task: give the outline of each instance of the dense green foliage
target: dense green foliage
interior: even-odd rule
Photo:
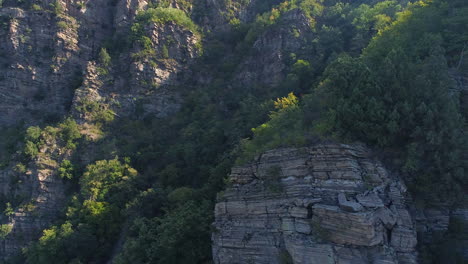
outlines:
[[[3,224],[1,225],[0,226],[0,240],[3,240],[12,230],[13,226],[9,224]]]
[[[283,15],[292,10],[296,10],[298,9],[304,12],[305,15],[309,18],[311,27],[314,28],[316,24],[315,19],[319,17],[322,13],[324,8],[321,0],[304,0],[302,1],[295,0],[291,1],[287,1],[283,2],[269,12],[266,12],[262,14],[257,16],[255,23],[253,23],[248,32],[245,38],[247,43],[253,43],[258,35],[263,32],[270,27],[274,26],[283,25],[280,20]]]
[[[101,126],[110,122],[114,120],[115,114],[111,109],[109,109],[108,105],[94,101],[88,100],[89,99],[84,99],[81,101],[75,106],[76,110],[86,115],[99,126]]]
[[[63,160],[58,169],[59,176],[64,179],[71,179],[73,178],[74,168],[72,163],[68,160]]]
[[[161,24],[165,24],[169,22],[173,22],[193,32],[198,32],[198,28],[196,24],[194,24],[192,20],[187,16],[185,12],[179,9],[158,7],[156,8],[150,8],[138,14],[136,21],[144,25],[151,22]]]
[[[111,62],[111,58],[109,54],[105,48],[101,48],[99,55],[99,61],[103,66],[107,67],[109,66]]]
[[[167,7],[163,4],[154,8],[150,8],[144,11],[139,12],[131,28],[131,42],[138,44],[141,48],[141,50],[131,56],[135,59],[139,59],[152,58],[156,56],[156,52],[149,37],[145,35],[145,29],[150,23],[154,23],[162,25],[169,23],[174,23],[200,36],[199,28],[184,11],[175,8]],[[168,57],[168,51],[165,45],[162,52],[162,58],[167,59]]]
[[[117,118],[109,106],[99,102],[84,100],[75,109],[108,133],[95,143],[95,156],[91,165],[72,158],[60,161],[58,173],[75,193],[62,219],[44,232],[41,238],[23,252],[28,263],[104,263],[113,256],[116,263],[209,263],[211,258],[210,239],[213,206],[217,193],[223,190],[229,170],[235,163],[242,164],[252,161],[258,154],[275,147],[300,146],[323,140],[346,142],[361,141],[381,151],[387,166],[402,175],[417,198],[429,204],[441,201],[455,203],[467,188],[466,166],[461,155],[467,142],[462,132],[464,121],[455,94],[450,93],[454,86],[448,70],[467,68],[462,58],[468,41],[468,7],[464,1],[427,0],[407,5],[407,1],[352,1],[295,0],[291,1],[255,1],[255,7],[260,13],[250,24],[243,23],[229,12],[230,27],[221,32],[203,32],[205,54],[191,66],[201,74],[186,81],[184,87],[172,87],[185,96],[182,108],[173,116],[165,118],[143,117],[137,110],[134,116]],[[237,82],[236,75],[243,66],[243,59],[261,52],[253,45],[264,33],[286,30],[291,38],[300,39],[301,49],[281,51],[285,65],[283,81],[274,86],[255,83],[247,87]],[[161,24],[175,23],[200,36],[201,28],[194,23],[186,12],[172,8],[169,1],[153,1],[148,10],[139,13],[131,29],[131,41],[136,47],[132,59],[170,59],[168,47],[163,45],[160,57],[144,29],[151,23]],[[70,118],[53,127],[29,127],[23,136],[23,161],[35,160],[45,143],[55,139],[67,150],[82,148],[80,126]],[[292,12],[300,12],[308,19],[307,32],[301,32],[286,19]],[[98,57],[100,65],[108,72],[114,68],[110,54],[115,50],[102,48]],[[279,171],[272,169],[267,187],[270,192],[281,192],[278,183]],[[8,160],[17,144],[0,143],[1,158]],[[431,256],[429,248],[424,258],[437,260],[441,256]],[[14,143],[17,136],[12,129],[7,135]],[[223,1],[226,6],[240,6],[239,2]],[[195,5],[192,16],[200,16],[200,11]],[[17,171],[26,171],[25,165],[18,163]],[[188,11],[189,1],[182,1],[181,6]],[[452,243],[460,238],[451,233]],[[440,242],[441,249],[451,246]],[[120,161],[115,155],[129,158]]]
[[[290,93],[287,97],[281,98],[274,102],[275,108],[277,110],[271,112],[269,116],[271,120],[270,121],[252,129],[254,136],[251,140],[243,140],[241,145],[243,153],[243,156],[238,161],[238,163],[242,163],[250,161],[256,156],[268,150],[283,146],[300,146],[306,144],[305,140],[302,119],[302,112],[298,103],[298,99],[294,94]]]
[[[41,238],[24,252],[28,263],[102,263],[108,258],[114,243],[118,236],[123,223],[123,216],[126,203],[135,195],[135,188],[131,181],[137,177],[137,172],[126,163],[122,163],[118,159],[102,160],[88,166],[80,180],[80,195],[73,197],[67,210],[65,223],[45,229]]]
[[[200,263],[207,262],[211,259],[205,254],[211,250],[210,244],[199,242],[208,239],[207,235],[210,231],[211,213],[211,206],[208,204],[198,204],[191,201],[187,201],[171,210],[162,218],[149,219],[145,218],[136,219],[130,232],[130,238],[126,243],[123,251],[115,263],[172,263],[176,264],[191,263]]]
[[[466,186],[465,165],[461,156],[466,140],[462,133],[463,121],[457,101],[449,92],[454,84],[450,78],[444,46],[450,45],[445,41],[447,32],[442,30],[447,22],[444,18],[449,6],[436,2],[431,4],[423,3],[414,4],[404,11],[395,22],[386,25],[371,42],[360,57],[354,58],[346,54],[339,57],[329,65],[323,75],[322,80],[312,94],[303,98],[300,109],[294,107],[289,111],[280,111],[274,115],[270,115],[270,121],[254,129],[254,139],[245,143],[243,159],[275,146],[296,144],[300,142],[306,143],[316,136],[331,136],[335,139],[349,141],[359,140],[387,150],[386,154],[392,156],[392,164],[401,170],[415,195],[427,201],[456,201],[463,196],[463,190]],[[365,10],[353,23],[362,24],[366,17],[375,17],[376,10],[384,13],[391,5],[396,10],[401,9],[393,2],[382,2],[371,8],[364,5],[354,11]],[[305,115],[310,120],[304,121]]]
[[[359,60],[343,56],[327,69],[324,81],[319,89],[325,94],[325,100],[330,109],[326,121],[330,129],[337,137],[352,140],[361,140],[378,146],[391,148],[397,151],[401,160],[396,160],[397,164],[408,176],[407,180],[418,194],[444,195],[436,198],[446,200],[450,197],[456,199],[455,193],[460,193],[461,186],[456,184],[464,175],[461,159],[461,147],[464,143],[462,132],[463,124],[456,101],[447,94],[451,85],[444,57],[436,47],[438,41],[429,41],[422,39],[431,45],[425,51],[422,43],[416,45],[422,52],[416,56],[422,59],[414,63],[411,59],[412,54],[393,49],[379,59],[379,67],[374,67]],[[371,47],[363,57],[364,61],[370,58]]]
[[[181,111],[173,118],[166,120],[131,121],[119,126],[122,133],[114,140],[124,154],[131,157],[136,167],[150,178],[155,179],[154,186],[165,188],[169,194],[174,189],[188,186],[197,190],[194,195],[182,195],[191,197],[175,206],[170,202],[155,214],[150,214],[135,221],[128,233],[129,237],[119,258],[120,263],[187,263],[187,256],[191,257],[191,263],[203,263],[210,258],[210,232],[208,228],[212,218],[198,214],[201,210],[209,213],[210,209],[202,206],[208,202],[212,203],[216,195],[223,187],[225,178],[241,151],[245,151],[239,162],[248,160],[262,151],[275,147],[289,145],[300,145],[315,139],[314,133],[303,133],[312,130],[313,120],[318,119],[320,105],[314,96],[302,96],[303,100],[296,96],[310,90],[330,60],[337,54],[346,50],[353,37],[344,35],[357,31],[350,13],[353,8],[348,4],[339,4],[329,7],[322,6],[320,1],[295,1],[280,6],[260,16],[250,25],[234,24],[232,36],[210,36],[205,45],[205,53],[197,67],[211,72],[215,79],[209,86],[183,90],[188,95]],[[287,79],[277,87],[267,87],[260,85],[252,87],[237,86],[232,80],[242,57],[248,55],[254,40],[263,32],[280,26],[287,27],[282,18],[293,9],[302,9],[311,20],[310,27],[318,32],[317,36],[311,36],[301,52],[290,56]],[[199,216],[197,232],[190,232],[192,223],[184,222]],[[249,130],[264,122],[270,116],[271,121],[255,129]],[[271,191],[278,191],[275,182],[271,181]],[[251,137],[253,132],[253,140],[244,140],[239,148],[240,139]],[[193,245],[192,237],[198,237],[199,244]],[[183,215],[179,208],[187,208]],[[181,228],[181,222],[190,228]],[[286,97],[272,101],[280,95]],[[180,249],[172,247],[176,242]],[[177,230],[170,233],[164,230]],[[292,91],[298,95],[288,94]]]
[[[81,138],[81,134],[78,126],[75,120],[71,118],[67,118],[62,122],[57,125],[57,127],[48,126],[43,129],[37,126],[32,126],[27,128],[26,133],[24,140],[25,143],[23,153],[27,158],[32,159],[36,157],[39,153],[39,149],[47,142],[55,141],[63,143],[65,149],[69,149],[74,150],[77,146],[77,141]]]

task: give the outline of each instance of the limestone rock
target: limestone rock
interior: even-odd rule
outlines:
[[[397,251],[402,252],[409,252],[414,251],[414,249],[417,243],[416,234],[417,233],[413,230],[409,230],[405,228],[399,227],[397,227],[392,230],[391,245],[397,249]]]
[[[376,211],[376,215],[387,229],[391,229],[396,223],[397,220],[396,217],[393,212],[389,209],[385,207]]]
[[[317,225],[316,227],[322,229],[327,239],[337,244],[345,245],[374,246],[383,243],[383,234],[381,226],[376,221],[376,219],[371,212],[361,213],[349,213],[340,209],[338,206],[320,205],[314,205],[312,221],[316,221]]]
[[[338,194],[338,202],[341,209],[350,212],[358,212],[363,210],[363,208],[361,204],[354,202],[350,201],[349,202],[344,194],[345,193],[342,193]]]
[[[370,151],[360,145],[328,144],[320,144],[305,148],[287,148],[267,151],[251,164],[233,168],[231,176],[232,187],[227,189],[216,205],[214,226],[217,231],[212,234],[214,263],[219,264],[250,263],[280,264],[280,258],[287,252],[295,264],[352,263],[410,264],[417,260],[415,227],[408,209],[406,189],[395,176],[393,179],[379,162],[371,158]],[[279,176],[279,187],[274,190],[266,187]],[[272,167],[278,172],[275,177],[271,177]],[[372,186],[372,190],[367,190],[367,186]],[[370,178],[362,175],[375,175]]]
[[[357,200],[362,206],[372,208],[379,208],[384,207],[384,203],[383,202],[378,195],[374,192],[370,192],[366,194],[358,194],[356,197]]]
[[[304,219],[308,218],[309,212],[307,209],[308,208],[300,207],[294,207],[289,210],[290,215],[295,218],[304,218]]]

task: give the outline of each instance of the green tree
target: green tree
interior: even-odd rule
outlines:
[[[131,168],[129,164],[122,164],[117,158],[112,160],[106,160],[98,161],[94,164],[88,165],[85,172],[80,180],[81,191],[86,199],[102,201],[121,195],[125,195],[125,193],[113,192],[117,190],[124,191],[127,187],[127,183],[132,179],[136,177],[137,173],[135,169]]]
[[[75,120],[71,118],[66,118],[63,122],[59,124],[60,132],[60,136],[62,140],[66,143],[66,147],[70,149],[75,149],[76,147],[76,140],[81,138],[82,136],[78,125]]]
[[[68,160],[63,160],[58,170],[59,176],[63,179],[71,179],[73,178],[74,170],[73,164]]]
[[[162,50],[162,55],[164,59],[168,59],[169,57],[169,51],[166,45],[163,45]]]
[[[39,150],[36,144],[30,141],[26,141],[26,143],[24,149],[24,154],[28,157],[32,159],[38,155],[39,151]]]
[[[176,264],[189,263],[199,264],[204,263],[210,260],[208,256],[211,249],[210,243],[211,207],[207,203],[197,204],[192,201],[190,201],[167,213],[163,218],[144,219],[138,219],[133,227],[132,236],[126,243],[122,252],[118,257],[116,263],[122,264],[127,263],[172,263]]]
[[[69,252],[66,241],[70,238],[74,231],[70,222],[67,222],[60,226],[55,226],[49,229],[45,229],[41,237],[38,242],[34,243],[31,247],[24,250],[27,256],[27,262],[30,263],[45,264],[53,262],[59,264],[64,264],[68,263],[67,259],[67,253]]]
[[[74,261],[80,263],[101,263],[108,259],[121,228],[125,218],[123,214],[125,206],[136,194],[131,182],[136,176],[137,172],[126,163],[122,163],[117,158],[113,160],[104,160],[88,165],[80,181],[81,195],[73,197],[67,210],[65,222],[61,225],[57,225],[45,230],[39,241],[32,244],[24,253],[28,263],[70,263]],[[70,173],[70,164],[64,160],[65,165],[63,170],[66,178]]]
[[[36,141],[40,138],[42,131],[39,127],[35,126],[30,126],[32,127],[28,127],[28,129],[26,131],[26,138],[27,140]]]
[[[413,191],[416,195],[434,200],[454,201],[460,195],[464,180],[463,165],[461,158],[461,151],[465,141],[461,133],[463,123],[456,100],[449,94],[449,89],[452,85],[449,75],[441,36],[432,31],[437,28],[437,14],[432,15],[436,10],[431,6],[415,7],[400,17],[396,24],[374,39],[365,50],[361,58],[340,57],[336,62],[329,66],[319,90],[324,96],[324,103],[329,107],[327,127],[340,138],[351,140],[359,140],[383,147],[401,151],[400,156],[395,160]]]
[[[303,124],[303,114],[302,109],[299,104],[299,100],[293,93],[289,93],[287,97],[278,98],[274,103],[275,111],[271,111],[269,116],[271,120],[257,127],[252,129],[253,137],[251,140],[243,140],[241,144],[242,153],[236,162],[240,163],[244,163],[252,160],[257,155],[267,150],[283,146],[299,146],[306,143],[305,132]]]
[[[13,225],[9,224],[3,224],[1,225],[0,226],[0,241],[6,238],[7,235],[10,234],[13,228]]]
[[[7,202],[6,205],[6,209],[4,211],[5,216],[9,217],[15,214],[14,209],[12,207],[10,202]]]
[[[101,48],[100,52],[99,53],[99,62],[105,67],[106,67],[110,66],[111,62],[111,58],[106,48]]]

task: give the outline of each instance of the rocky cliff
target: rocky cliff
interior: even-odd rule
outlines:
[[[7,207],[0,217],[0,262],[16,255],[41,236],[43,230],[63,223],[67,204],[73,196],[79,197],[79,175],[73,180],[60,178],[59,170],[62,162],[72,160],[79,173],[96,160],[128,155],[136,159],[142,177],[137,184],[142,197],[129,197],[129,208],[155,189],[170,192],[190,187],[190,193],[205,184],[201,179],[209,175],[210,200],[222,187],[220,183],[233,159],[231,152],[241,138],[251,137],[250,129],[264,122],[273,106],[271,99],[293,92],[299,97],[310,92],[329,62],[341,52],[358,49],[348,47],[353,40],[355,21],[346,1],[334,6],[317,1],[211,0],[121,0],[103,1],[81,0],[0,0],[0,131],[18,127],[19,138],[11,144],[12,154],[5,163],[0,143],[0,208]],[[431,243],[453,223],[467,221],[468,209],[449,210],[444,203],[437,208],[417,209],[402,180],[379,162],[370,150],[360,145],[320,144],[311,147],[271,150],[258,157],[252,164],[232,168],[229,187],[218,199],[215,211],[215,231],[212,236],[214,262],[218,264],[239,263],[419,263],[418,245]],[[117,243],[112,240],[104,255],[111,261],[124,247],[133,219],[125,215]],[[38,125],[40,129],[37,153],[29,157],[24,152],[26,128]],[[138,16],[140,12],[157,7],[179,11],[185,21],[164,17]],[[79,135],[70,147],[60,135],[65,128],[60,125],[68,118],[77,124]],[[155,202],[155,209],[135,213],[132,217],[165,218],[166,197]],[[456,71],[452,76],[459,85],[463,113],[467,112],[467,75]],[[128,124],[125,138],[118,143],[139,145],[129,147],[133,153],[117,150],[118,130],[120,124]],[[205,242],[209,244],[209,231],[205,231]],[[141,135],[135,128],[151,131]],[[146,136],[146,143],[138,139],[140,135]],[[181,111],[186,117],[177,116]]]
[[[2,22],[0,51],[5,56],[1,57],[2,76],[0,82],[1,105],[0,110],[0,125],[12,125],[21,120],[34,123],[53,120],[69,112],[76,89],[80,87],[83,79],[96,78],[96,74],[90,77],[89,62],[97,60],[100,48],[104,47],[105,42],[116,41],[123,43],[129,39],[129,28],[134,21],[136,13],[147,6],[147,1],[141,0],[137,1],[123,0],[115,3],[97,3],[89,1],[47,1],[31,6],[7,1],[0,11]],[[115,67],[106,78],[107,93],[125,90],[127,94],[122,100],[139,100],[142,95],[148,100],[168,101],[169,92],[163,88],[158,91],[149,91],[163,84],[175,84],[167,81],[168,78],[175,79],[174,73],[178,71],[182,60],[186,63],[190,58],[196,57],[198,52],[194,46],[199,40],[193,33],[175,24],[158,25],[153,24],[147,26],[144,30],[151,40],[151,46],[160,54],[163,47],[168,49],[165,57],[159,55],[157,63],[150,64],[149,60],[132,59],[131,55],[138,52],[141,48],[136,46],[121,53]],[[129,65],[126,61],[133,61]],[[128,112],[127,108],[121,112]]]
[[[0,9],[1,26],[0,31],[0,69],[0,127],[15,126],[23,122],[29,125],[56,122],[64,116],[71,115],[80,125],[81,133],[93,142],[101,136],[95,125],[101,122],[90,109],[108,113],[118,117],[133,116],[137,110],[141,118],[149,115],[163,117],[177,111],[180,106],[181,96],[172,88],[179,85],[177,73],[186,69],[190,62],[200,54],[199,35],[175,23],[148,23],[141,33],[149,37],[150,43],[148,49],[155,51],[156,56],[149,58],[134,56],[145,48],[136,44],[126,48],[118,53],[119,57],[113,59],[113,64],[103,65],[99,60],[99,50],[112,40],[126,44],[130,39],[130,27],[135,21],[136,14],[147,7],[148,2],[144,0],[123,0],[119,1],[44,1],[37,3],[5,1]],[[48,138],[39,151],[38,156],[27,163],[24,170],[15,170],[15,166],[21,159],[21,155],[15,154],[9,166],[0,172],[2,185],[1,196],[14,206],[14,212],[7,217],[2,217],[2,224],[11,227],[11,232],[1,241],[0,256],[7,257],[16,254],[27,244],[40,236],[42,230],[50,226],[61,213],[67,200],[64,181],[58,177],[57,169],[62,161],[71,157],[75,151],[64,149],[64,143],[49,135],[43,135]],[[92,161],[93,144],[89,143],[78,155],[84,157],[84,163]]]
[[[0,218],[3,225],[12,228],[7,237],[0,241],[0,257],[5,258],[14,255],[30,242],[34,240],[61,215],[68,198],[65,193],[67,185],[58,175],[57,171],[62,161],[77,156],[83,166],[95,160],[96,144],[102,137],[101,129],[104,123],[117,118],[163,118],[178,112],[184,99],[180,87],[188,84],[187,77],[192,81],[203,76],[210,79],[210,74],[206,72],[194,73],[193,62],[202,54],[201,33],[172,21],[142,23],[138,34],[147,38],[144,44],[133,39],[135,33],[132,29],[138,13],[147,9],[151,1],[143,0],[89,1],[74,0],[22,1],[4,0],[0,9],[0,111],[0,128],[17,126],[21,124],[34,125],[53,124],[70,115],[79,125],[80,132],[85,139],[80,150],[66,150],[64,142],[44,131],[41,137],[46,138],[39,150],[38,157],[26,162],[22,161],[21,151],[16,151],[7,167],[0,170],[1,196],[13,206],[13,213]],[[216,7],[207,12],[203,11],[203,4],[193,5],[192,1],[170,1],[167,6],[195,14],[201,8],[205,15],[199,17],[201,27],[212,30],[229,30],[229,19],[237,18],[250,23],[256,16],[255,1],[242,3],[234,2],[228,5],[221,1],[208,1],[206,7]],[[275,80],[282,78],[284,66],[276,55],[277,70],[270,73],[257,69],[251,73],[267,75],[275,74]],[[282,43],[263,52],[263,57],[271,57],[282,49]],[[111,62],[104,63],[99,59],[102,47],[112,54]],[[263,42],[256,45],[258,49],[269,44]],[[18,163],[26,168],[19,170],[14,168]],[[250,85],[254,80],[243,82]],[[61,131],[51,127],[50,131]],[[158,0],[151,4],[160,4]]]
[[[419,263],[416,247],[418,243],[417,230],[422,231],[427,234],[437,230],[446,232],[449,222],[449,210],[415,210],[410,196],[405,185],[398,176],[391,173],[375,158],[371,151],[360,145],[328,144],[319,144],[311,147],[282,149],[269,151],[260,156],[251,164],[233,168],[230,177],[230,186],[218,199],[215,211],[215,231],[212,236],[214,261],[219,264],[236,263],[317,263]],[[460,210],[459,217],[466,214],[466,210]]]
[[[2,96],[0,125],[14,124],[21,120],[37,122],[43,120],[53,120],[66,113],[69,108],[74,91],[80,84],[82,71],[87,62],[93,59],[103,40],[110,37],[112,33],[112,9],[105,3],[92,3],[80,5],[81,1],[43,1],[33,6],[24,3],[13,1],[5,1],[0,12],[0,16],[3,22],[0,34],[2,41],[0,45],[0,51],[6,56],[2,56],[2,77],[0,81],[0,92]]]

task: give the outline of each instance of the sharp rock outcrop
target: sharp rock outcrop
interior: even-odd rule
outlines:
[[[278,263],[314,264],[335,263],[367,263],[404,264],[417,263],[417,242],[416,229],[408,207],[409,200],[406,187],[398,177],[392,175],[377,161],[373,159],[370,151],[359,145],[327,144],[320,144],[312,147],[296,149],[292,148],[269,151],[259,157],[253,164],[233,168],[230,179],[232,185],[220,196],[215,209],[215,231],[212,236],[214,261],[218,264],[239,263],[273,264]]]

